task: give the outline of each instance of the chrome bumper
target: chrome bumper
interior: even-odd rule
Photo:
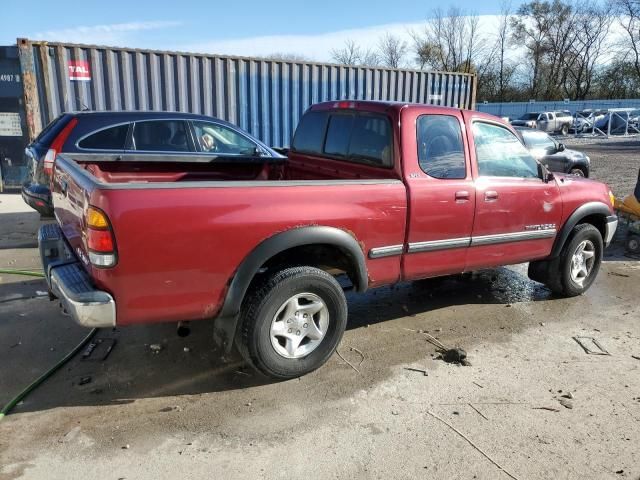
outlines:
[[[604,241],[605,247],[608,247],[611,242],[612,241],[616,231],[618,223],[618,218],[614,215],[607,217],[606,221],[605,230],[605,236]]]
[[[49,224],[41,227],[38,234],[40,253],[50,292],[59,299],[64,310],[69,313],[78,324],[89,328],[112,327],[116,326],[116,306],[115,301],[109,293],[95,289],[92,285],[90,278],[67,246],[57,225]]]

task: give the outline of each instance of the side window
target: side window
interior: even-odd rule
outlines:
[[[473,122],[473,131],[479,175],[485,176],[532,178],[538,178],[538,164],[514,134],[504,127],[482,122]]]
[[[549,113],[548,115],[548,119],[550,120],[554,120],[555,117],[554,113]]]
[[[196,139],[197,149],[202,152],[224,154],[247,155],[256,155],[258,146],[254,142],[230,128],[219,124],[208,122],[194,121],[193,123]]]
[[[353,125],[354,115],[350,114],[336,114],[330,116],[323,152],[328,155],[346,158],[349,152],[349,144]]]
[[[418,159],[420,167],[429,176],[440,179],[462,179],[466,177],[466,168],[460,124],[456,118],[448,115],[422,115],[418,118],[417,125]]]
[[[149,121],[136,122],[134,125],[133,138],[133,143],[135,150],[142,151],[165,152],[185,152],[190,151],[185,122],[181,120],[155,120]]]
[[[376,166],[389,167],[393,166],[392,132],[391,125],[388,118],[378,115],[368,115],[362,114],[355,117],[349,147],[349,156],[354,162],[370,163]]]
[[[328,117],[327,112],[317,111],[308,111],[302,118],[296,129],[292,145],[292,150],[299,152],[320,155],[322,151],[325,135],[326,126]]]
[[[84,149],[113,150],[124,150],[129,124],[124,124],[100,130],[87,136],[78,143],[78,147]]]

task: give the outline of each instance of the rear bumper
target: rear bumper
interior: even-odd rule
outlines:
[[[605,247],[608,247],[612,240],[615,234],[617,227],[618,223],[618,219],[616,215],[612,215],[607,217],[606,221],[605,230],[605,234],[604,241]]]
[[[22,185],[21,194],[24,202],[43,216],[53,216],[53,206],[51,203],[51,196],[49,190],[45,187],[38,185],[30,184],[32,185]]]
[[[116,326],[116,303],[112,296],[108,293],[94,288],[90,278],[67,246],[60,229],[55,223],[41,226],[38,233],[38,239],[41,258],[50,292],[59,299],[62,307],[80,325],[91,328],[112,327]]]

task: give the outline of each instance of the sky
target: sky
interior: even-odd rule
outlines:
[[[384,33],[388,32],[409,39],[410,31],[420,29],[435,7],[457,6],[466,11],[485,16],[483,23],[489,31],[501,7],[502,0],[467,0],[434,2],[414,0],[326,0],[309,2],[288,0],[273,1],[259,0],[220,1],[212,0],[189,0],[164,2],[145,0],[72,1],[66,0],[30,0],[28,10],[23,2],[5,0],[0,7],[0,45],[13,45],[18,37],[43,40],[113,46],[250,56],[278,53],[296,53],[316,61],[329,61],[331,49],[341,47],[348,38],[354,40],[364,47],[373,48]],[[512,5],[515,9],[522,1],[512,0]]]

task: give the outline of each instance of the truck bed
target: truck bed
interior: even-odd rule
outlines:
[[[394,170],[377,168],[364,165],[355,165],[329,159],[317,160],[298,160],[290,163],[287,159],[233,159],[222,162],[205,163],[184,161],[161,162],[77,160],[69,158],[92,175],[98,182],[109,184],[132,183],[242,181],[311,180],[389,179],[397,177]]]
[[[400,279],[400,256],[371,260],[367,256],[371,249],[404,243],[407,209],[407,193],[402,181],[392,178],[394,171],[333,161],[315,164],[299,161],[293,166],[286,162],[266,162],[240,166],[178,163],[141,163],[86,161],[76,162],[69,158],[57,157],[53,183],[55,213],[67,243],[98,288],[111,294],[116,299],[118,324],[126,324],[211,318],[218,312],[229,284],[239,264],[262,242],[277,233],[301,227],[320,225],[341,230],[357,240],[367,260],[369,286],[394,282]],[[118,260],[114,268],[98,268],[87,261],[88,252],[84,239],[84,213],[90,204],[107,213],[114,233]]]

